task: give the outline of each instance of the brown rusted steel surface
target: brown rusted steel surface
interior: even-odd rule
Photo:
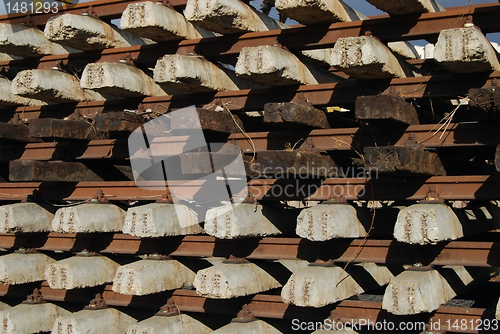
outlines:
[[[324,200],[341,195],[349,200],[424,200],[431,187],[438,193],[439,197],[445,200],[490,200],[494,198],[500,198],[500,176],[492,175],[490,176],[437,176],[425,179],[415,178],[402,179],[393,177],[375,178],[330,178],[322,182],[293,179],[289,180],[265,179],[256,179],[248,181],[248,188],[255,198],[261,200]],[[44,198],[52,200],[86,200],[92,198],[97,190],[101,189],[109,200],[153,200],[161,198],[166,192],[167,182],[144,182],[144,186],[148,186],[148,190],[139,188],[131,181],[108,181],[106,182],[80,182],[76,184],[23,182],[9,183],[0,184],[0,200],[22,199],[37,189]],[[192,181],[187,187],[182,181],[171,181],[177,188],[177,193],[184,198],[191,198],[201,187],[203,180]]]
[[[85,2],[74,5],[60,5],[59,10],[60,13],[68,13],[78,15],[80,15],[85,12],[90,4],[95,12],[102,20],[110,20],[119,18],[129,3],[142,2],[144,0],[97,0],[99,1]],[[12,14],[10,15],[0,15],[0,23],[20,24],[26,18],[26,14]],[[56,14],[37,14],[35,13],[30,15],[36,26],[43,26],[49,18],[54,16]],[[184,8],[187,0],[169,0],[172,5],[178,9]]]
[[[452,75],[427,76],[386,80],[373,80],[367,81],[359,80],[336,83],[284,87],[231,91],[225,91],[214,93],[205,93],[155,97],[147,97],[141,100],[119,100],[84,102],[78,103],[74,109],[85,115],[94,115],[105,110],[136,109],[140,103],[147,109],[163,111],[172,108],[178,108],[190,106],[194,102],[200,105],[222,103],[232,110],[262,110],[265,104],[271,102],[299,102],[305,98],[315,106],[352,105],[356,98],[361,95],[396,94],[406,99],[431,98],[445,97],[454,98],[467,95],[469,89],[473,87],[490,87],[494,79],[500,79],[500,71],[495,71],[488,76],[484,74],[474,74],[466,76],[456,74]],[[16,111],[23,114],[25,118],[38,118],[43,108],[36,106],[18,107]],[[44,106],[43,110],[48,112],[57,110],[58,106]]]
[[[250,134],[256,151],[285,149],[289,145],[293,145],[299,140],[310,139],[317,150],[350,150],[354,149],[360,151],[367,146],[375,146],[379,144],[401,146],[407,142],[411,135],[418,144],[426,148],[435,147],[454,147],[496,145],[500,142],[500,135],[495,125],[486,123],[474,124],[456,123],[450,125],[446,131],[437,132],[438,126],[434,125],[426,125],[410,126],[403,131],[387,131],[375,128],[345,128],[307,131],[283,132],[258,132]],[[240,147],[244,153],[253,153],[253,148],[248,138],[241,134],[233,134],[228,139]]]
[[[387,95],[380,95],[378,96],[364,96],[356,98],[355,113],[356,119],[367,121],[371,124],[380,125],[415,125],[419,124],[418,115],[415,106],[407,102],[402,97]]]
[[[322,130],[285,132],[258,132],[248,133],[255,145],[256,151],[275,150],[284,149],[289,145],[293,145],[300,140],[298,147],[302,146],[302,140],[309,138],[317,149],[322,151],[359,150],[366,146],[373,146],[377,143],[389,143],[395,145],[404,145],[408,140],[411,134],[424,148],[445,147],[457,147],[496,145],[500,142],[500,135],[496,126],[488,123],[470,124],[462,124],[456,123],[450,125],[444,134],[440,132],[434,135],[437,129],[436,125],[428,125],[410,126],[402,133],[385,131],[375,128],[346,128]],[[53,142],[21,144],[17,145],[12,143],[2,145],[0,152],[0,159],[4,161],[13,160],[7,157],[18,157],[24,160],[60,160],[109,158],[118,159],[123,159],[129,156],[126,140],[95,140],[87,142]],[[246,153],[252,153],[253,149],[248,138],[238,132],[228,137],[228,142],[236,144]],[[163,140],[159,139],[156,143],[160,145]]]
[[[234,240],[218,240],[210,236],[192,236],[145,239],[119,233],[103,233],[92,235],[70,233],[66,234],[53,232],[42,234],[31,233],[0,234],[0,248],[13,249],[30,247],[48,251],[66,251],[77,252],[87,249],[107,254],[146,254],[159,253],[182,257],[228,257],[235,254],[253,260],[304,259],[312,262],[319,258],[333,260],[340,263],[352,262],[357,263],[372,262],[382,264],[408,264],[419,263],[437,265],[459,265],[475,267],[500,266],[500,241],[454,241],[434,246],[414,246],[390,240],[352,240],[344,239],[317,243],[297,238],[282,238],[266,237],[259,240],[248,239]]]

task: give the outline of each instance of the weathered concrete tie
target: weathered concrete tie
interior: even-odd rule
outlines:
[[[12,308],[11,306],[3,302],[0,302],[0,311],[2,311]]]
[[[270,290],[276,288],[281,287],[281,284],[272,276],[255,264],[251,263],[221,263],[205,269],[199,270],[194,280],[193,284],[198,294],[204,297],[216,299],[226,299],[248,295]]]
[[[211,31],[223,34],[238,33],[250,31],[263,31],[281,29],[287,26],[261,13],[251,6],[246,5],[245,3],[239,0],[188,0],[184,14],[188,21],[196,25]]]
[[[28,98],[32,98],[47,102],[60,103],[82,102],[89,101],[101,101],[106,99],[96,92],[81,89],[79,79],[73,75],[57,70],[50,70],[35,69],[33,70],[26,70],[19,72],[13,80],[11,86],[11,93]]]
[[[45,268],[45,278],[51,288],[56,289],[71,289],[96,286],[112,282],[119,265],[119,264],[104,256],[80,256],[80,255],[52,263]]]
[[[499,301],[497,305],[496,312],[496,319],[500,320],[500,298]]]
[[[173,236],[194,234],[198,234],[204,232],[198,221],[197,214],[186,206],[180,204],[176,205],[167,203],[152,203],[146,205],[130,208],[127,211],[123,228],[123,233],[141,237],[154,237]]]
[[[111,334],[121,334],[126,333],[128,328],[138,322],[137,320],[122,312],[112,308],[105,308],[107,309],[89,310],[84,310],[64,315],[58,317],[52,327],[52,333],[63,334],[100,334],[104,333]]]
[[[52,222],[52,229],[54,232],[73,233],[109,232],[117,232],[122,230],[126,212],[117,206],[110,204],[101,204],[85,203],[75,206],[62,208],[58,209]]]
[[[0,206],[0,218],[3,222],[0,226],[0,233],[27,232],[25,233],[34,232],[45,232],[52,231],[51,225],[54,215],[43,207],[35,203],[15,203],[17,204],[12,204]]]
[[[237,75],[259,83],[271,86],[296,85],[299,84],[313,84],[333,82],[340,82],[340,78],[328,72],[310,65],[302,63],[297,57],[290,52],[279,47],[271,46],[260,46],[256,47],[244,47],[240,52],[235,69]]]
[[[352,265],[346,272],[342,268],[334,266],[323,266],[315,264],[292,274],[288,281],[282,289],[281,295],[283,302],[303,307],[322,307],[364,292],[370,289],[375,289],[388,283],[393,277],[391,271],[385,267],[370,263]],[[376,283],[367,285],[362,278],[366,277],[366,273],[370,275]],[[359,277],[356,282],[357,275]]]
[[[282,231],[267,218],[263,211],[264,207],[259,204],[242,203],[234,207],[224,206],[211,209],[207,211],[204,228],[206,233],[220,239],[230,239],[242,237],[251,237],[275,235],[282,234]]]
[[[305,25],[322,23],[345,22],[360,20],[366,19],[366,17],[354,10],[343,2],[342,0],[314,0],[310,1],[298,0],[276,0],[275,3],[276,8],[279,12],[296,21]]]
[[[6,53],[1,53],[0,51],[0,61],[9,61],[19,59],[23,59],[23,57],[16,56],[14,55],[10,55]]]
[[[175,88],[187,91],[198,92],[205,92],[260,88],[262,86],[239,77],[232,71],[217,65],[207,60],[201,56],[186,56],[174,54],[164,56],[157,61],[154,72],[154,80],[162,86]]]
[[[399,59],[383,44],[376,38],[369,36],[360,36],[358,37],[339,38],[335,44],[332,54],[332,60],[331,65],[334,66],[353,77],[359,79],[405,78],[416,74],[409,64],[404,61]]]
[[[274,327],[270,325],[262,320],[255,320],[247,323],[243,323],[233,322],[225,326],[224,326],[217,330],[212,332],[212,334],[257,334],[255,333],[264,334],[283,334]]]
[[[388,13],[391,15],[402,15],[416,13],[422,13],[444,11],[444,8],[440,5],[434,0],[366,0],[370,3],[379,9]]]
[[[50,41],[45,37],[43,32],[37,28],[33,28],[20,25],[12,25],[5,23],[0,23],[0,51],[12,55],[28,58],[33,57],[37,57],[54,54],[65,54],[77,51],[73,49],[64,47]]]
[[[147,43],[139,37],[127,32],[123,31],[100,20],[89,16],[70,14],[62,14],[64,15],[54,16],[48,20],[44,32],[45,36],[48,40],[77,49],[88,51],[131,46],[134,45],[142,45]]]
[[[458,218],[451,208],[444,204],[438,203],[430,203],[428,204],[420,204],[412,205],[401,210],[398,215],[394,231],[394,236],[398,241],[413,244],[418,244],[422,245],[429,244],[435,244],[441,241],[457,239],[464,236],[461,223]]]
[[[22,105],[27,106],[37,106],[46,105],[46,103],[42,101],[34,99],[26,98],[16,95],[11,92],[11,87],[12,83],[9,79],[5,78],[0,78],[0,107],[5,107]]]
[[[50,303],[30,304],[24,304],[24,303],[2,311],[0,311],[0,321],[2,322],[3,326],[1,333],[4,334],[27,334],[44,332],[48,332],[52,329],[57,317],[71,314],[68,311],[60,307]]]
[[[366,236],[366,231],[364,227],[358,219],[356,210],[353,206],[346,204],[320,204],[313,207],[307,208],[302,210],[297,219],[296,232],[298,236],[314,241],[324,241],[336,238],[357,238]]]
[[[180,13],[161,4],[149,2],[132,3],[128,5],[121,17],[120,24],[120,28],[133,34],[159,42],[183,39],[197,39],[205,37],[215,37],[214,33],[193,25]]]
[[[55,260],[44,254],[40,253],[27,254],[17,253],[12,253],[4,256],[0,256],[0,283],[9,285],[29,283],[32,282],[43,281],[45,277],[44,273],[46,266],[55,262]]]
[[[451,71],[461,73],[500,71],[499,55],[489,41],[477,27],[473,26],[466,26],[462,28],[443,30],[440,32],[438,40],[435,46],[434,55],[435,60],[442,66]]]
[[[113,282],[112,290],[118,293],[128,295],[146,295],[164,291],[171,290],[192,286],[196,274],[190,269],[181,263],[175,260],[159,260],[147,259],[135,262],[119,267],[116,272]]]
[[[392,279],[386,289],[383,299],[382,308],[395,315],[409,315],[432,312],[440,307],[440,305],[446,303],[457,295],[466,291],[468,285],[475,280],[488,280],[491,273],[497,272],[498,268],[472,268],[468,269],[462,266],[446,266],[439,269],[423,269],[407,270]]]
[[[213,332],[212,329],[199,321],[185,314],[180,315],[166,316],[161,316],[157,315],[137,323],[128,328],[127,334],[184,334],[188,333],[205,334],[209,334]]]
[[[164,96],[168,94],[159,85],[155,83],[153,79],[141,70],[133,66],[122,63],[93,63],[87,65],[83,71],[80,83],[82,88],[86,89],[90,89],[101,93],[115,96],[126,97],[159,96]]]

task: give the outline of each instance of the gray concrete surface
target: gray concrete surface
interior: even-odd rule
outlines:
[[[101,204],[86,203],[71,207],[66,207],[58,209],[52,222],[52,229],[55,232],[70,233],[108,232],[118,232],[122,230],[126,212],[117,206],[110,204]]]
[[[17,203],[0,206],[0,216],[2,220],[2,224],[0,224],[0,233],[28,232],[47,232],[52,230],[51,225],[54,215],[39,204],[26,202],[28,203]]]
[[[73,49],[64,47],[48,40],[44,35],[43,31],[38,29],[20,25],[12,25],[5,23],[0,23],[0,52],[7,53],[7,54],[26,58],[37,57],[54,54],[65,54],[78,51]]]
[[[51,41],[59,44],[86,51],[99,50],[110,48],[118,48],[136,45],[143,45],[147,43],[139,37],[110,25],[101,20],[88,16],[78,15],[66,13],[61,15],[51,17],[47,22],[44,32],[46,38]]]
[[[71,314],[67,310],[50,303],[45,303],[33,305],[25,304],[20,304],[14,307],[4,310],[0,312],[0,320],[2,324],[1,334],[29,334],[43,332],[48,332],[52,329],[57,317]]]
[[[365,292],[361,285],[365,284],[366,282],[357,283],[354,277],[340,267],[310,266],[292,274],[288,281],[282,289],[281,295],[283,302],[302,307],[312,307],[319,308],[348,298]],[[361,270],[372,277],[377,286],[381,286],[387,284],[393,277],[392,273],[385,267],[370,263],[364,264],[356,265],[356,269]]]
[[[61,260],[48,265],[45,269],[45,279],[52,289],[70,289],[90,287],[112,282],[119,265],[119,264],[104,256],[76,256]]]
[[[18,95],[14,95],[11,91],[11,87],[12,83],[9,79],[0,77],[0,107],[19,106],[38,106],[45,105],[48,104],[42,101],[34,99],[22,97]]]
[[[141,260],[125,265],[121,266],[116,270],[112,288],[114,292],[126,295],[144,295],[151,294],[168,290],[172,290],[192,286],[196,274],[190,269],[181,263],[175,260]]]
[[[121,334],[126,333],[129,327],[135,324],[137,320],[122,312],[112,308],[96,310],[83,310],[71,314],[58,317],[52,327],[52,333],[63,334]]]
[[[197,234],[204,232],[198,221],[196,213],[184,205],[176,205],[165,203],[152,203],[150,204],[129,208],[127,211],[123,228],[123,233],[141,237],[158,237]]]
[[[257,205],[245,203],[238,204],[240,205],[230,207],[228,206],[218,207],[207,211],[204,227],[206,233],[220,239],[231,239],[243,237],[253,237],[275,235],[281,234],[281,232],[262,212],[264,206],[257,204]]]
[[[386,12],[392,15],[402,15],[416,13],[424,13],[431,12],[444,11],[444,8],[440,5],[434,0],[366,0],[370,3],[381,10]]]
[[[192,92],[207,92],[245,89],[258,88],[262,86],[236,76],[234,72],[219,65],[213,63],[201,56],[186,56],[174,54],[164,56],[158,60],[154,70],[154,80],[162,86],[170,87]]]
[[[496,308],[496,319],[500,320],[500,298]]]
[[[55,260],[48,256],[42,253],[34,254],[29,254],[11,253],[11,254],[0,256],[0,283],[10,285],[21,284],[33,282],[43,281],[45,277],[44,273],[46,266],[55,262]]]
[[[223,34],[234,33],[238,33],[250,31],[264,31],[284,28],[287,26],[261,13],[251,6],[249,6],[239,0],[188,0],[185,9],[184,14],[188,21],[196,25],[211,31]]]
[[[93,63],[87,65],[83,71],[80,83],[82,88],[96,91],[105,94],[122,97],[162,96],[169,95],[159,85],[155,83],[153,79],[137,67],[122,63]]]
[[[236,323],[234,322],[222,327],[219,329],[212,332],[212,334],[280,334],[282,333],[272,326],[268,324],[262,320],[258,320],[247,323]]]
[[[365,19],[366,17],[360,13],[354,10],[341,0],[276,0],[275,3],[276,8],[279,12],[296,21],[305,25],[309,25],[321,23],[346,22]]]
[[[332,61],[331,65],[336,67],[340,70],[353,77],[359,79],[403,78],[414,75],[409,64],[399,60],[389,49],[376,38],[368,36],[340,38],[336,42],[332,56]]]
[[[448,281],[435,269],[425,271],[417,271],[407,270],[392,279],[386,289],[384,294],[382,308],[391,313],[397,315],[411,315],[426,312],[431,312],[439,308],[441,304],[445,303],[457,295]],[[445,266],[454,271],[464,286],[470,284],[474,279],[464,266]]]
[[[80,87],[80,83],[77,77],[73,75],[57,70],[47,69],[35,69],[33,70],[24,70],[19,72],[13,80],[11,86],[11,92],[16,95],[19,95],[23,97],[36,99],[47,102],[58,103],[66,103],[92,101],[100,101],[105,100],[103,96],[95,92],[85,90]]]
[[[424,245],[427,244],[437,244],[438,242],[457,239],[463,236],[462,226],[458,218],[451,208],[444,204],[417,204],[404,208],[399,212],[394,230],[394,238],[401,242]]]
[[[302,63],[297,57],[290,52],[279,47],[271,46],[260,46],[256,47],[243,47],[240,53],[235,68],[236,74],[248,79],[265,85],[274,86],[305,84],[313,84],[333,82],[340,82],[340,78],[328,72],[316,67]]]
[[[442,30],[440,34],[434,50],[434,58],[440,65],[453,72],[464,73],[500,71],[500,66],[498,54],[489,41],[477,27],[473,26],[467,27],[455,29]]]

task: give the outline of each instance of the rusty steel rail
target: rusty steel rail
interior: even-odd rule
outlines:
[[[349,151],[353,149],[360,151],[366,146],[375,146],[380,144],[402,146],[412,137],[425,148],[450,148],[488,146],[494,146],[500,143],[500,133],[495,124],[485,123],[455,123],[450,125],[445,132],[434,133],[437,129],[436,125],[418,125],[410,126],[402,133],[385,131],[379,128],[340,128],[324,130],[303,131],[297,130],[293,132],[275,131],[246,133],[253,140],[254,147],[244,134],[233,134],[229,136],[227,142],[235,144],[241,148],[244,153],[251,154],[254,148],[257,152],[269,150],[283,150],[288,143],[292,145],[302,139],[310,139],[315,148],[324,151]],[[86,159],[127,159],[129,155],[126,139],[109,139],[107,140],[95,140],[87,142],[52,142],[21,144],[0,144],[0,161],[8,161],[16,159],[27,160],[61,160]],[[161,150],[161,144],[167,144],[160,138],[156,138],[152,147]]]
[[[71,14],[80,15],[86,11],[91,6],[95,13],[103,20],[107,21],[120,18],[129,3],[143,2],[145,0],[98,0],[96,1],[81,3],[75,5],[61,4],[58,8],[59,12],[56,14],[35,13],[30,15],[31,19],[33,20],[34,24],[41,27],[45,25],[48,19],[56,15],[68,13]],[[26,17],[26,14],[18,13],[20,14],[0,15],[0,23],[21,24]],[[172,5],[177,9],[183,9],[188,1],[186,0],[169,0]]]
[[[408,322],[408,320],[393,315],[383,310],[381,301],[345,300],[336,305],[332,305],[317,309],[299,307],[283,303],[281,296],[261,294],[233,299],[210,299],[200,296],[193,290],[183,290],[167,291],[151,295],[139,296],[121,295],[112,291],[111,285],[92,288],[80,289],[77,294],[70,290],[63,290],[51,289],[46,281],[38,285],[45,300],[55,302],[68,302],[86,304],[94,297],[96,292],[102,293],[103,298],[107,305],[117,307],[158,308],[165,304],[170,297],[181,312],[206,313],[224,315],[234,317],[241,308],[246,304],[251,312],[258,318],[309,321],[322,321],[330,315],[330,311],[334,311],[337,321],[348,324],[359,323],[363,321],[369,321],[374,324],[378,322],[391,321],[398,327],[400,322]],[[466,319],[469,323],[468,328],[446,329],[447,332],[468,333],[480,333],[469,325],[479,323],[481,319],[495,319],[494,309],[441,306],[432,316],[424,314],[412,317],[415,325],[418,321],[422,325],[441,321],[441,329],[445,329],[448,319],[452,323],[456,320]],[[31,292],[27,286],[2,285],[0,287],[0,295],[15,298],[24,298]]]
[[[385,15],[372,17],[368,20],[348,22],[334,23],[329,26],[296,26],[290,29],[248,33],[241,35],[230,35],[211,38],[168,42],[164,43],[105,50],[97,52],[89,52],[61,55],[53,55],[40,58],[33,64],[39,68],[50,68],[60,61],[65,63],[69,61],[84,60],[88,62],[114,62],[124,57],[127,52],[136,59],[137,63],[154,65],[157,59],[168,53],[189,54],[194,53],[202,55],[210,59],[216,58],[222,61],[233,63],[243,47],[263,45],[274,45],[281,44],[292,50],[315,49],[330,47],[340,38],[364,35],[367,30],[384,42],[405,40],[428,39],[435,39],[442,30],[462,27],[466,23],[467,17],[471,14],[474,23],[481,28],[484,33],[496,32],[500,31],[500,23],[496,18],[500,16],[500,4],[496,3],[469,6],[455,7],[442,12],[428,13],[417,16],[392,17]],[[15,60],[9,63],[16,66],[30,62],[26,60]],[[109,6],[121,6],[125,9],[126,3],[119,1]],[[89,3],[82,3],[77,11],[83,11],[84,7],[88,7]],[[0,62],[0,66],[8,66],[9,62]]]
[[[474,267],[500,266],[500,241],[453,241],[433,246],[420,246],[410,245],[391,240],[378,240],[374,239],[362,240],[340,239],[319,243],[299,238],[287,238],[267,237],[259,239],[219,240],[209,236],[188,236],[178,237],[162,238],[144,239],[119,233],[81,234],[47,233],[33,233],[0,234],[0,248],[14,250],[20,248],[34,248],[44,251],[78,252],[87,249],[98,251],[103,254],[128,254],[133,255],[159,253],[182,257],[228,257],[232,255],[244,256],[248,259],[255,260],[303,259],[313,261],[319,258],[332,260],[342,263],[350,262],[361,263],[370,262],[382,264],[395,264],[400,265],[418,263],[437,265],[460,265]],[[493,232],[492,238],[497,237]]]
[[[443,200],[490,200],[494,198],[500,198],[500,175],[482,175],[480,176],[438,176],[425,179],[412,177],[405,178],[397,177],[363,178],[332,178],[324,180],[276,179],[253,179],[248,182],[248,189],[256,199],[265,201],[286,200],[324,200],[341,195],[348,200],[423,200],[432,188]],[[53,183],[49,182],[18,182],[0,183],[0,200],[8,201],[24,199],[36,189],[41,196],[47,200],[86,200],[94,198],[97,190],[101,189],[109,200],[123,201],[132,200],[147,200],[151,201],[159,199],[166,194],[168,185],[166,182],[158,182],[152,181],[143,183],[148,189],[138,188],[133,181],[110,181],[106,182]],[[203,186],[203,181],[198,179],[197,183],[191,182],[189,186],[185,186],[182,181],[172,181],[170,185],[177,185],[176,192],[184,198],[190,198]]]
[[[233,91],[227,91],[212,93],[187,94],[171,96],[153,97],[146,97],[142,99],[129,99],[87,102],[81,102],[77,104],[68,104],[65,109],[61,109],[61,105],[45,106],[34,106],[18,107],[15,111],[27,119],[38,118],[41,113],[52,113],[57,112],[61,115],[67,116],[76,110],[85,115],[94,115],[105,110],[137,109],[141,103],[144,108],[164,112],[172,108],[186,107],[195,104],[199,106],[204,104],[223,103],[231,110],[262,110],[265,104],[271,102],[299,102],[304,98],[317,107],[326,106],[352,106],[357,97],[362,95],[395,94],[409,99],[432,98],[454,98],[467,95],[470,88],[492,87],[500,78],[500,70],[489,74],[473,74],[469,75],[457,74],[403,78],[388,80],[358,80],[324,84],[295,86]]]

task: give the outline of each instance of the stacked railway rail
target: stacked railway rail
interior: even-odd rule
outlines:
[[[339,1],[263,1],[263,14],[246,1],[199,0],[141,1],[111,0],[57,6],[57,13],[0,15],[0,301],[1,333],[329,333],[333,328],[344,332],[465,333],[498,333],[500,318],[500,211],[499,52],[488,40],[488,34],[500,32],[500,6],[498,2],[449,8],[409,0],[401,7],[368,1],[389,14],[366,18]],[[219,212],[217,205],[201,210],[197,203],[216,194],[205,177],[217,174],[219,168],[226,171],[216,182],[244,185]],[[196,130],[201,130],[206,143],[221,143],[213,152],[201,146],[184,151]],[[181,174],[169,179],[169,168],[155,174],[154,164],[174,157]],[[300,23],[288,26],[266,15],[273,5],[283,17]],[[407,42],[426,39],[426,55]],[[137,167],[148,162],[152,172],[142,178]],[[241,157],[240,170],[227,166]]]

